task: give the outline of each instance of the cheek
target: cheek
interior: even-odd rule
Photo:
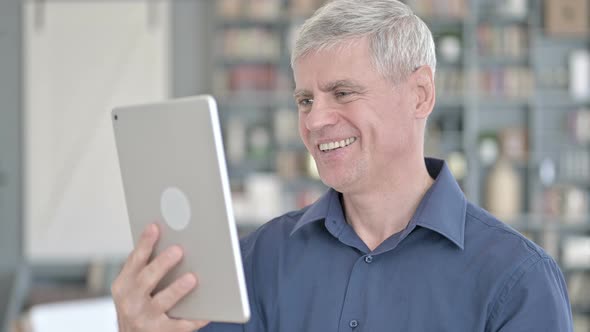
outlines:
[[[305,123],[305,114],[299,113],[298,122],[298,126],[299,134],[305,145],[307,146],[308,136],[309,131],[307,129]]]
[[[388,114],[380,118],[380,122],[376,124],[375,129],[379,141],[379,145],[384,146],[387,153],[399,152],[400,150],[411,149],[412,147],[413,125],[411,119],[398,109],[392,109],[390,114]]]
[[[304,138],[305,128],[305,122],[304,115],[300,113],[298,115],[298,130],[301,137]]]

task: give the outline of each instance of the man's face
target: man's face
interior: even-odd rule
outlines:
[[[408,80],[398,84],[384,78],[374,69],[369,52],[369,43],[361,38],[348,46],[337,47],[309,54],[299,59],[294,65],[294,75],[296,86],[294,95],[298,106],[300,134],[305,145],[314,158],[323,182],[341,192],[363,192],[367,190],[375,190],[379,185],[391,178],[392,172],[402,169],[403,163],[408,161],[408,157],[417,152],[416,148],[421,142],[415,114],[416,94]]]

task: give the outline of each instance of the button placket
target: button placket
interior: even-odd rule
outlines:
[[[368,277],[371,267],[366,264],[365,259],[366,256],[358,256],[350,275],[346,293],[341,313],[339,328],[339,332],[352,331],[356,331],[360,329],[360,322],[364,317],[363,299],[366,295],[366,289],[368,282]]]

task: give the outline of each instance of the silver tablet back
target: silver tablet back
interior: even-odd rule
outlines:
[[[158,103],[117,108],[111,112],[130,225],[135,244],[148,223],[156,222],[160,226],[161,236],[156,248],[156,254],[175,243],[183,247],[185,254],[183,261],[158,285],[158,291],[186,272],[191,271],[198,275],[199,287],[176,305],[169,313],[173,317],[230,322],[244,322],[249,319],[250,313],[236,228],[232,210],[231,199],[216,104],[212,96],[197,96]]]

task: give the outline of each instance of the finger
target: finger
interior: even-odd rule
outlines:
[[[123,267],[122,274],[136,274],[146,265],[153,251],[155,243],[157,242],[159,235],[159,227],[155,224],[149,224],[144,230],[134,249],[129,256]]]
[[[159,231],[157,225],[151,224],[146,227],[138,243],[125,262],[118,276],[113,282],[111,286],[111,293],[115,299],[121,299],[126,297],[136,279],[138,271],[145,265],[149,258],[159,235]]]
[[[195,329],[199,330],[200,329],[204,327],[210,323],[210,321],[198,320],[192,320],[194,321],[190,321]]]
[[[178,246],[171,246],[152,260],[139,274],[137,280],[139,288],[144,294],[148,295],[152,293],[154,289],[160,281],[174,266],[180,262],[183,254],[182,249]]]
[[[197,286],[197,278],[192,273],[187,273],[175,281],[170,285],[166,288],[154,295],[152,302],[155,308],[160,312],[168,312],[179,300],[185,296],[192,290]]]

